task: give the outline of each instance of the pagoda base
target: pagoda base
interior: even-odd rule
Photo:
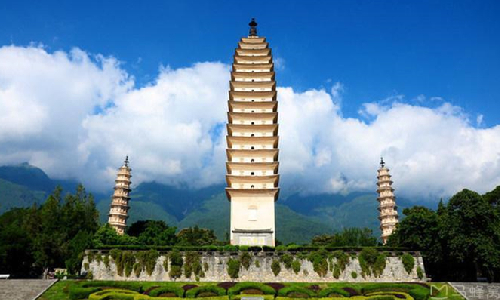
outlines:
[[[236,245],[261,246],[274,246],[274,242],[273,231],[270,229],[234,229],[232,232],[233,241],[232,239],[231,244]]]

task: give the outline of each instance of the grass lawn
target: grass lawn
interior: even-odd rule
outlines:
[[[409,295],[413,292],[420,294],[421,299],[427,298],[431,300],[434,298],[432,297],[428,298],[430,291],[430,287],[415,284],[397,283],[348,283],[337,282],[333,283],[283,283],[285,287],[297,290],[296,294],[284,295],[278,291],[273,295],[266,295],[266,300],[307,300],[300,291],[305,289],[314,291],[313,295],[305,296],[312,300],[324,300],[347,299],[355,300],[378,299],[405,299],[410,300],[415,299]],[[119,293],[120,291],[134,290],[136,294],[134,300],[161,299],[169,299],[164,297],[160,298],[150,297],[147,295],[148,291],[161,288],[173,288],[180,289],[187,285],[206,286],[214,286],[218,283],[196,282],[130,282],[96,281],[84,281],[67,280],[60,281],[55,284],[41,296],[38,300],[86,300],[90,296],[76,297],[70,297],[71,291],[93,288],[99,288],[102,292],[95,292],[92,299],[97,299],[95,295],[106,293]],[[339,290],[343,291],[347,290],[351,291],[351,297],[331,294],[327,296],[321,294],[325,289]],[[440,290],[434,297],[446,297],[444,289],[440,289],[447,283],[428,283],[428,285],[434,285]],[[198,299],[211,300],[219,300],[228,299],[227,294],[220,298],[220,294]],[[450,300],[465,300],[457,293],[447,297]],[[241,298],[241,295],[232,295],[229,299],[234,300]],[[115,297],[105,298],[107,299],[120,299]],[[453,291],[452,287],[448,285],[449,290]],[[180,300],[184,298],[170,298]]]

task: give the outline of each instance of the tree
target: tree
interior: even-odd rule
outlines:
[[[314,237],[312,241],[312,245],[317,245],[333,247],[344,247],[349,246],[353,247],[370,246],[377,246],[377,239],[373,235],[372,229],[366,228],[346,228],[342,231],[331,235],[323,235]]]
[[[191,245],[196,246],[211,245],[215,244],[217,239],[213,230],[205,229],[201,229],[197,226],[193,226],[195,227],[191,227],[183,229],[177,234],[178,244],[181,245]]]
[[[129,227],[128,234],[137,237],[137,243],[145,245],[173,245],[177,242],[177,238],[175,234],[176,230],[176,227],[169,227],[164,221],[156,220],[149,220],[145,221],[138,221]]]
[[[449,200],[447,208],[442,220],[442,236],[446,241],[449,248],[449,255],[465,266],[467,270],[460,276],[469,281],[475,279],[475,274],[480,271],[492,281],[494,278],[494,270],[500,268],[500,232],[498,227],[498,217],[492,205],[488,202],[486,198],[470,190],[464,189]]]

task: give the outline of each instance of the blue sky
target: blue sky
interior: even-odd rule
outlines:
[[[226,157],[225,130],[230,65],[238,40],[248,33],[248,23],[252,17],[257,18],[259,34],[267,37],[273,50],[278,84],[281,185],[306,192],[344,193],[361,190],[374,191],[379,158],[383,156],[392,172],[399,195],[437,199],[451,195],[466,187],[483,193],[500,185],[500,1],[195,1],[0,1],[0,165],[27,162],[41,168],[54,178],[77,178],[89,187],[103,190],[112,187],[116,171],[127,154],[134,172],[134,184],[153,180],[175,184],[190,184],[195,187],[224,183]]]
[[[323,87],[328,90],[337,80],[345,86],[342,111],[345,116],[356,116],[361,103],[381,100],[393,95],[404,94],[408,103],[423,93],[427,98],[441,97],[455,105],[461,106],[473,119],[480,114],[484,115],[484,126],[500,124],[500,17],[500,1],[358,1],[337,1],[80,1],[3,1],[0,5],[0,44],[26,45],[32,42],[44,44],[49,51],[66,50],[77,47],[94,54],[117,57],[130,74],[134,75],[139,86],[156,79],[159,65],[168,65],[174,68],[191,66],[194,62],[215,61],[230,63],[238,39],[246,33],[249,17],[257,17],[260,34],[268,37],[275,56],[284,61],[284,68],[279,71],[277,78],[281,86],[291,86],[300,91]],[[424,105],[432,106],[437,104],[430,101]]]

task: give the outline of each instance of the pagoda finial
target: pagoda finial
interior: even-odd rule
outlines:
[[[257,21],[256,23],[255,18],[252,18],[250,23],[248,24],[250,27],[249,37],[250,36],[257,36],[257,30],[256,25],[257,27]]]
[[[382,168],[385,166],[385,161],[384,163],[383,157],[381,157],[380,164]]]
[[[127,155],[124,163],[125,167],[128,167],[129,160],[128,159],[128,155]]]

